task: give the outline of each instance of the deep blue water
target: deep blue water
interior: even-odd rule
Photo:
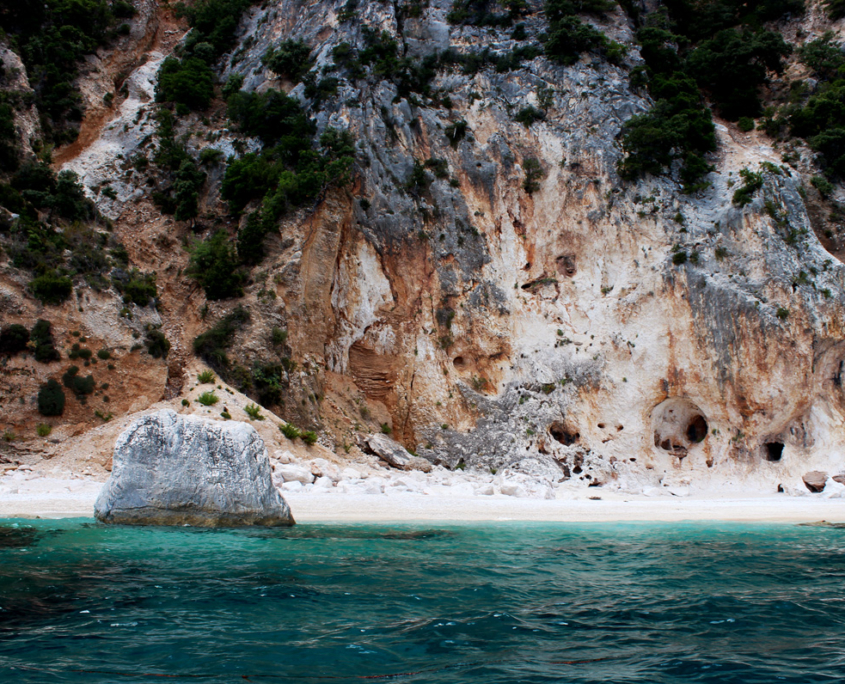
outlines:
[[[200,531],[195,529],[106,527],[86,520],[60,521],[7,521],[0,523],[0,682],[302,682],[383,680],[443,684],[461,682],[639,682],[800,683],[845,681],[845,530],[784,525],[667,524],[301,525],[289,530]]]

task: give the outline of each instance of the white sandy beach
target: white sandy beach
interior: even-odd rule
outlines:
[[[424,521],[455,522],[506,521],[595,522],[635,521],[701,521],[818,522],[845,522],[845,498],[824,498],[818,495],[796,496],[779,495],[750,498],[720,497],[679,497],[668,494],[655,496],[631,495],[619,492],[595,492],[592,499],[585,495],[552,499],[524,498],[501,495],[483,496],[451,495],[442,489],[434,494],[395,492],[371,494],[302,492],[283,492],[298,523],[329,522],[359,522]],[[94,502],[103,483],[91,478],[64,479],[20,476],[0,478],[0,518],[43,518],[92,517]]]

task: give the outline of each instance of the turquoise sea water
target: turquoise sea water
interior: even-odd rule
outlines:
[[[106,527],[87,520],[60,521],[3,521],[0,530],[0,681],[10,683],[99,682],[355,682],[375,680],[453,684],[457,682],[689,682],[845,682],[845,530],[784,525],[664,524],[303,525],[287,530],[204,531],[192,529]]]

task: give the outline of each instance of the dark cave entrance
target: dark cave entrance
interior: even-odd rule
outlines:
[[[783,442],[768,442],[764,444],[764,452],[767,461],[773,462],[777,462],[781,460],[784,447]]]

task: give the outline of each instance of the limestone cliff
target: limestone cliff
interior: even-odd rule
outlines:
[[[164,399],[181,400],[199,367],[192,350],[193,339],[242,305],[249,313],[228,346],[227,382],[259,398],[252,369],[274,367],[283,397],[267,407],[288,422],[318,431],[321,444],[343,454],[382,428],[418,455],[443,464],[551,472],[554,478],[629,489],[687,480],[701,486],[756,486],[769,491],[809,470],[845,471],[845,397],[840,376],[845,353],[842,244],[829,213],[841,190],[825,201],[808,181],[818,172],[813,152],[798,140],[792,158],[761,130],[742,132],[735,122],[716,120],[717,146],[707,188],[685,195],[676,170],[627,182],[618,176],[623,123],[653,104],[645,90],[631,86],[631,70],[643,65],[632,15],[617,7],[590,22],[628,50],[616,63],[588,51],[568,66],[535,53],[505,71],[488,64],[473,73],[455,66],[438,68],[425,95],[406,92],[390,75],[353,77],[338,67],[338,45],[362,52],[373,29],[397,41],[400,56],[419,61],[439,51],[504,53],[539,43],[548,23],[541,3],[530,1],[520,20],[528,39],[515,39],[513,27],[448,23],[452,0],[411,3],[272,0],[248,7],[238,23],[235,45],[214,66],[220,85],[240,74],[245,93],[283,90],[305,105],[319,132],[332,128],[351,131],[355,141],[354,181],[288,213],[267,237],[265,258],[250,270],[242,298],[211,301],[185,274],[190,255],[183,246],[223,228],[233,237],[248,215],[233,216],[220,193],[226,162],[263,146],[230,123],[218,88],[209,109],[177,116],[175,134],[195,160],[208,148],[223,154],[206,167],[197,220],[177,221],[153,202],[162,182],[148,168],[157,147],[155,87],[159,69],[189,30],[187,22],[154,0],[140,0],[123,46],[102,48],[78,78],[87,109],[78,141],[53,153],[54,168],[73,170],[138,269],[157,273],[158,304],[127,307],[113,288],[97,292],[78,279],[72,301],[45,307],[26,294],[24,275],[7,260],[0,262],[3,324],[49,319],[64,348],[73,344],[72,330],[113,353],[114,364],[108,411],[120,416]],[[44,450],[35,434],[37,385],[65,368],[17,355],[3,364],[0,420],[37,459]],[[333,93],[324,97],[270,70],[263,56],[289,38],[303,41],[311,50],[313,72],[337,77]],[[844,28],[810,5],[804,14],[770,24],[797,45],[830,30],[841,40]],[[65,438],[97,425],[92,406],[69,399],[47,452],[62,451]],[[158,324],[172,345],[166,359],[153,359],[137,346],[149,324]],[[769,96],[808,73],[793,55],[783,75],[770,75]],[[747,168],[763,182],[743,207],[732,201]],[[115,97],[104,111],[103,96],[114,89]],[[273,343],[273,329],[288,333]]]

